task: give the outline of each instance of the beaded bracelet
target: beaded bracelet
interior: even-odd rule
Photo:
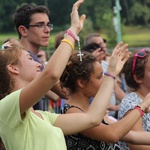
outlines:
[[[76,41],[74,42],[78,42],[79,53],[76,55],[79,56],[80,61],[82,61],[82,56],[84,55],[81,51],[80,40],[79,36],[78,36],[72,32],[72,31],[68,29],[67,31],[66,29],[66,34],[65,33],[64,37],[67,35],[69,35]]]
[[[144,112],[140,106],[135,106],[134,109],[137,109],[140,113],[142,118],[144,116]]]
[[[74,52],[74,46],[69,40],[65,39],[64,39],[60,42],[65,42],[69,44],[71,47]]]
[[[116,79],[116,77],[108,72],[104,72],[104,76],[105,75],[112,77],[114,79]]]

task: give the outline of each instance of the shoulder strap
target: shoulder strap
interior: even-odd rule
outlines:
[[[64,114],[65,114],[68,109],[72,108],[76,108],[82,111],[83,112],[85,111],[83,110],[77,106],[66,104],[63,105],[65,106],[61,109],[61,113]]]

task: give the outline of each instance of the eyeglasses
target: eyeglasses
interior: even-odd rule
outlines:
[[[137,51],[134,56],[132,67],[132,75],[134,75],[135,68],[137,59],[137,56],[139,58],[143,58],[147,55],[146,51],[150,51],[150,49],[145,49],[147,50],[144,49],[140,49],[142,50]]]
[[[51,30],[53,30],[53,24],[46,24],[48,25],[42,24],[35,24],[33,25],[24,25],[27,27],[36,27],[41,30],[43,30],[47,27]]]

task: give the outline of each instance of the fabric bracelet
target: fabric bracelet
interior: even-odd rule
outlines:
[[[74,50],[74,46],[69,40],[65,39],[64,39],[60,42],[65,42],[69,44],[71,47],[73,52]]]
[[[137,109],[140,113],[142,118],[144,116],[144,112],[140,106],[135,106],[134,109]]]
[[[114,79],[116,79],[116,77],[108,72],[104,72],[104,76],[105,75],[112,77]]]
[[[66,34],[70,35],[75,41],[75,42],[79,41],[79,36],[75,35],[72,31],[68,29],[67,31],[66,29]]]

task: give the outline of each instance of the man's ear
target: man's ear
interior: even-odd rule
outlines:
[[[86,85],[85,86],[85,81],[81,80],[83,79],[79,79],[78,78],[77,83],[80,88],[84,88]]]
[[[18,29],[19,33],[23,36],[27,36],[27,28],[24,26],[22,25],[18,27]]]
[[[7,69],[8,69],[10,73],[15,74],[19,74],[19,73],[16,66],[15,66],[11,64],[10,63],[7,67]]]

